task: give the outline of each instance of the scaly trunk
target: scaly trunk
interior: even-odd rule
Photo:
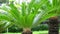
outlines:
[[[31,29],[27,28],[24,28],[22,34],[32,34],[32,33]]]
[[[58,17],[54,16],[56,17],[51,17],[49,20],[49,34],[59,34],[59,28],[58,23],[59,25],[58,21]]]

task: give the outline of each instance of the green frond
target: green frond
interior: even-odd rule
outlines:
[[[0,14],[0,20],[5,20],[10,21],[11,19],[10,20],[9,16],[2,14]]]
[[[42,1],[38,0],[32,0],[30,4],[28,4],[28,9],[29,13],[30,13],[32,9],[33,7],[34,9],[33,10],[35,11],[32,11],[33,12],[37,14],[38,13],[38,9],[42,7],[40,6],[43,6],[46,2],[47,4],[48,0],[40,0]],[[45,3],[44,4],[44,2],[45,2]]]
[[[37,23],[34,23],[33,27],[35,24],[35,26],[39,25],[39,24],[47,19],[49,19],[49,18],[57,15],[54,13],[51,13],[47,14],[43,16],[41,16],[39,20],[38,19]]]
[[[8,6],[11,8],[11,12],[14,13],[18,18],[20,15],[19,16],[20,12],[19,12],[18,8],[15,7],[13,3],[12,3]]]
[[[28,5],[27,12],[28,10],[28,14],[30,14],[32,8],[35,1],[36,0],[31,0],[31,1]]]
[[[27,11],[26,4],[24,1],[22,4],[22,11],[21,11],[23,16],[26,15],[26,9]]]
[[[32,27],[33,21],[35,17],[35,15],[33,14],[29,14],[31,15],[26,16],[25,21],[26,19],[26,25],[27,27]],[[27,25],[28,23],[28,26]]]
[[[58,0],[52,0],[53,4],[52,2],[54,8],[54,6],[57,7],[58,5]]]
[[[20,14],[20,13],[16,7],[15,7],[12,3],[11,6],[6,7],[8,6],[4,6],[0,7],[0,9],[1,9],[9,13],[10,15],[11,13],[11,15],[14,19],[18,19],[16,20],[18,21],[20,17],[19,18]],[[11,18],[10,16],[9,18]]]

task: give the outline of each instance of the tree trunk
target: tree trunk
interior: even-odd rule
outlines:
[[[31,29],[27,28],[24,28],[22,34],[32,34],[32,33]]]
[[[59,34],[59,26],[58,17],[51,17],[49,20],[49,33],[47,34]]]

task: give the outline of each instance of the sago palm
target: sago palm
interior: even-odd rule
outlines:
[[[8,13],[6,14],[0,14],[0,20],[4,20],[8,21],[13,24],[17,25],[19,27],[23,28],[23,33],[21,34],[32,34],[31,29],[33,27],[39,25],[39,23],[40,23],[45,20],[49,18],[57,15],[58,14],[53,13],[56,11],[52,11],[60,8],[60,6],[56,7],[47,7],[48,9],[47,10],[43,10],[45,7],[43,7],[43,8],[42,10],[42,5],[43,6],[49,1],[47,0],[31,0],[31,2],[26,4],[27,3],[23,2],[22,5],[20,5],[20,9],[18,6],[18,8],[11,2],[9,6],[6,6],[0,7],[0,9],[5,11],[6,12]],[[45,3],[44,4],[44,2],[45,2]]]
[[[59,34],[59,25],[58,16],[60,12],[59,10],[60,10],[60,9],[55,9],[57,10],[52,10],[56,12],[54,13],[57,14],[57,15],[50,18],[49,21],[49,34]],[[52,7],[50,6],[55,7],[56,7],[60,6],[59,1],[60,3],[60,0],[51,0],[51,2],[49,2],[44,6]],[[48,9],[48,8],[47,7],[47,9]]]

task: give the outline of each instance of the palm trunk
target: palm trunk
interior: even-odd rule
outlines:
[[[58,23],[59,25],[58,20],[58,18],[57,17],[53,17],[49,19],[49,34],[59,34],[59,28]]]
[[[24,28],[22,34],[32,34],[32,33],[31,29],[27,28]]]

